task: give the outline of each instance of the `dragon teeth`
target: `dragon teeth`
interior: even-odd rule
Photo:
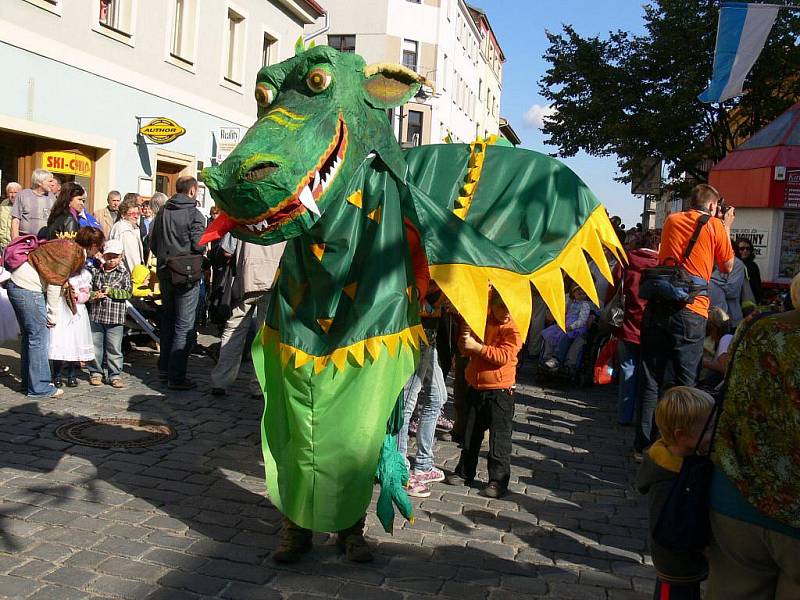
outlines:
[[[318,216],[321,215],[320,211],[311,191],[308,186],[304,186],[299,198],[301,204],[305,206],[309,210]],[[325,183],[323,181],[323,188],[325,187]]]
[[[312,190],[317,188],[319,185],[321,180],[319,171],[316,171],[313,183],[311,187]]]
[[[250,224],[246,225],[249,230],[255,233],[259,233],[264,231],[269,225],[268,219],[265,219],[260,222],[255,224]]]

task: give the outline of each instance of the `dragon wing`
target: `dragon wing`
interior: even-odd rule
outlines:
[[[405,156],[408,163],[406,209],[419,229],[431,274],[474,331],[484,332],[487,312],[487,287],[490,282],[503,298],[516,324],[525,335],[529,326],[532,306],[530,284],[534,285],[558,323],[564,327],[566,309],[563,273],[573,279],[595,303],[599,304],[587,257],[591,258],[605,277],[611,282],[611,272],[603,249],[608,249],[620,259],[625,260],[624,251],[603,206],[576,174],[558,160],[533,151],[490,145],[481,141],[468,145],[455,144],[423,146],[408,151]]]

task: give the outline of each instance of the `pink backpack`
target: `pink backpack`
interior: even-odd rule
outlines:
[[[28,260],[28,255],[40,246],[40,240],[34,235],[24,235],[13,239],[5,248],[3,255],[3,264],[4,268],[10,271],[14,271],[20,266]]]

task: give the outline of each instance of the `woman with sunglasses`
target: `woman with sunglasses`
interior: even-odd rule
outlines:
[[[750,287],[757,305],[761,303],[762,295],[762,288],[760,272],[759,268],[755,261],[755,255],[751,241],[743,237],[737,239],[734,245],[736,255],[746,266]]]

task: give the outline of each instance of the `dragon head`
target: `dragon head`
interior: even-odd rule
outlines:
[[[310,229],[331,205],[345,193],[348,180],[369,153],[376,152],[388,163],[401,157],[385,110],[402,105],[417,93],[426,80],[414,72],[398,65],[367,65],[359,55],[340,52],[328,46],[304,47],[300,42],[295,56],[281,63],[261,68],[257,77],[255,96],[258,107],[258,119],[232,153],[220,165],[206,168],[201,176],[223,215],[217,219],[216,233],[221,236],[226,230],[242,240],[266,245],[292,238]]]

